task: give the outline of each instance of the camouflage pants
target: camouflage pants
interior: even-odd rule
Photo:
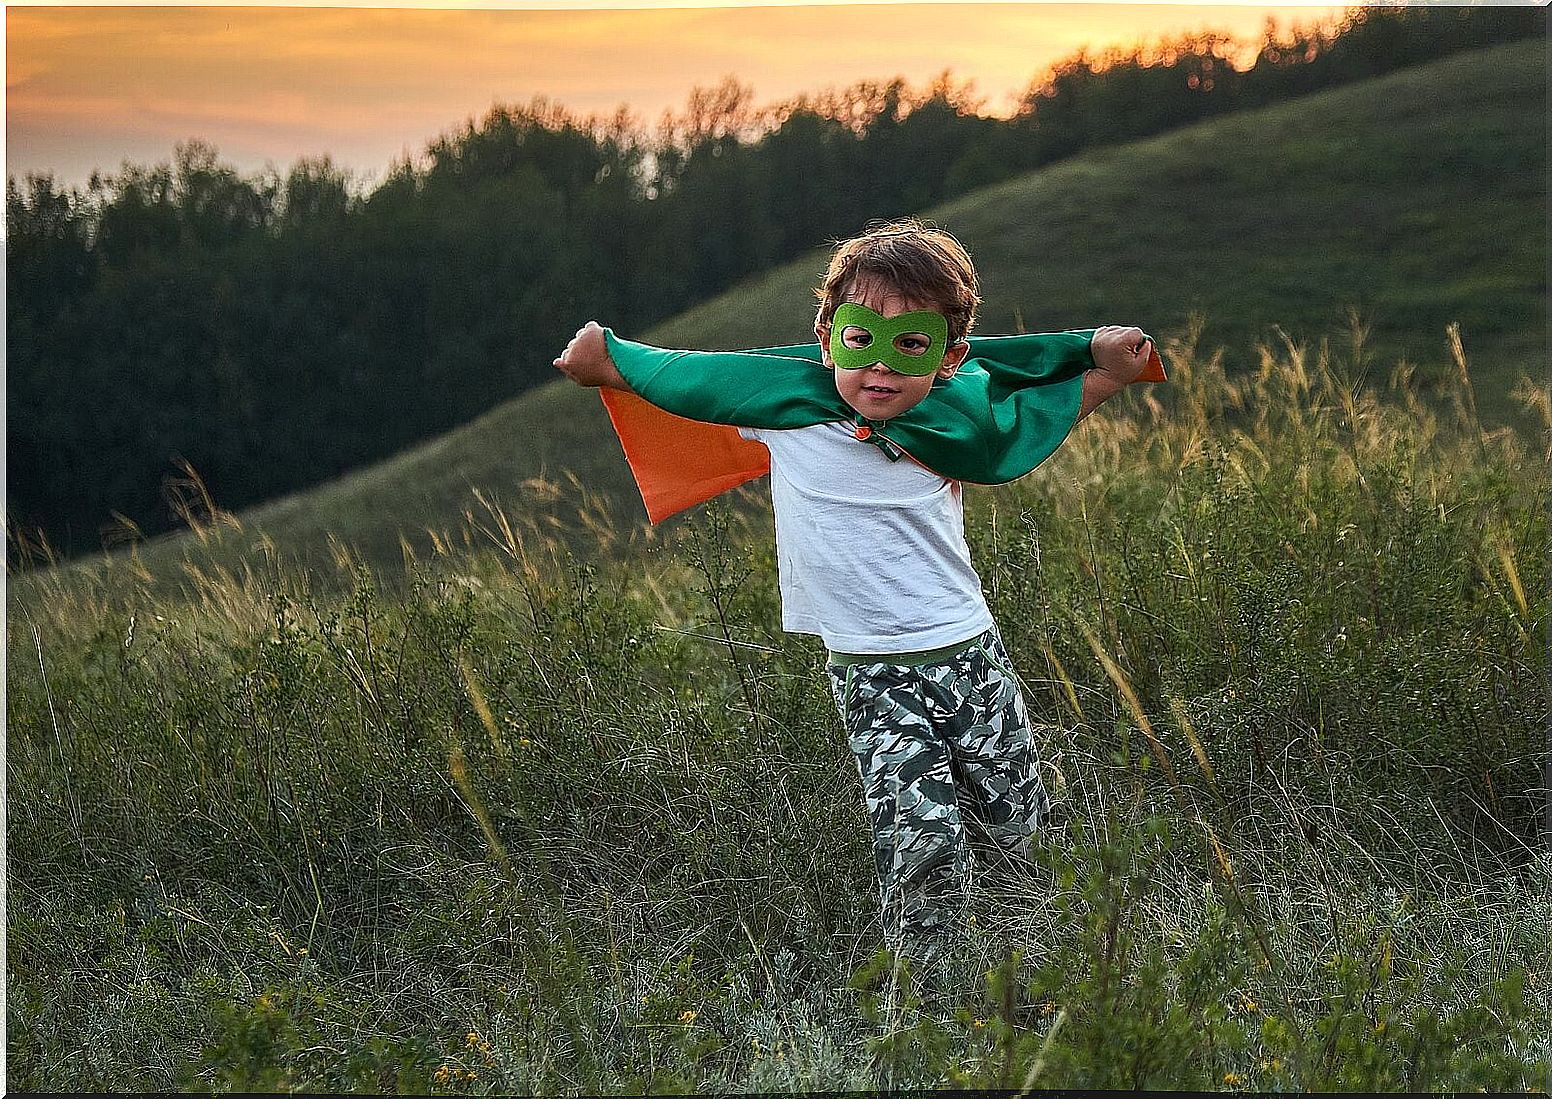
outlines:
[[[965,906],[972,867],[971,838],[984,842],[995,855],[1023,859],[1049,805],[1038,770],[1024,698],[995,626],[955,654],[930,664],[908,665],[881,663],[827,664],[828,680],[857,764],[871,827],[886,939],[894,949],[919,957],[933,957],[958,925]]]

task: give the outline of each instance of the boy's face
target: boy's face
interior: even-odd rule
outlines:
[[[887,420],[912,408],[928,395],[935,380],[951,378],[967,356],[969,345],[963,341],[949,346],[938,369],[932,373],[916,376],[899,373],[881,362],[855,369],[837,369],[829,349],[832,325],[816,325],[815,332],[823,352],[825,365],[832,370],[837,390],[849,406],[870,420]],[[894,288],[876,279],[866,279],[853,284],[844,300],[865,306],[886,319],[921,309],[937,310],[931,304],[909,301]],[[906,355],[924,354],[930,351],[926,334],[905,333],[894,340],[895,350]],[[840,339],[848,349],[868,346],[868,332],[853,325],[841,329]]]

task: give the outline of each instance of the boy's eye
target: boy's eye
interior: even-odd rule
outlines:
[[[873,336],[868,330],[854,325],[844,327],[842,334],[842,341],[845,346],[852,348],[866,348],[873,342]]]
[[[894,342],[897,349],[906,354],[916,356],[924,354],[931,347],[931,338],[923,333],[907,333],[897,337]]]

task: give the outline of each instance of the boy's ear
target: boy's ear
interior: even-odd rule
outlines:
[[[822,359],[826,366],[830,366],[829,340],[832,326],[816,321],[814,330],[821,351]]]
[[[970,349],[968,341],[960,341],[949,346],[945,353],[943,361],[936,373],[937,377],[945,380],[954,376],[967,357]]]

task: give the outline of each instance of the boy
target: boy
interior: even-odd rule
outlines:
[[[666,352],[621,340],[590,321],[553,364],[579,384],[632,392],[683,415],[739,425],[738,435],[768,447],[784,630],[821,635],[828,649],[827,676],[861,779],[871,828],[887,943],[925,963],[941,955],[964,909],[971,865],[967,828],[1008,857],[1024,856],[1047,808],[1021,690],[972,566],[963,530],[961,470],[987,470],[968,479],[998,483],[1037,465],[1078,421],[1141,374],[1152,358],[1152,341],[1137,328],[1106,326],[1087,336],[1008,337],[977,341],[992,355],[1010,359],[951,387],[968,358],[980,287],[969,255],[950,234],[910,219],[873,228],[837,248],[817,294],[818,356],[805,347],[746,353]],[[832,380],[815,381],[821,362]]]

